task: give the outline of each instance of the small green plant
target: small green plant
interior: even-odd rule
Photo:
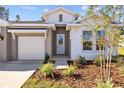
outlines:
[[[80,59],[75,59],[73,63],[74,66],[78,68],[79,68],[83,65],[80,63]]]
[[[88,61],[84,58],[86,57],[79,56],[80,63],[82,64],[86,64],[87,62]]]
[[[117,56],[116,63],[117,68],[118,67],[123,65],[123,57],[119,56]]]
[[[118,68],[119,72],[123,75],[121,76],[124,76],[124,65],[123,65],[119,67]]]
[[[76,60],[75,58],[73,65],[77,67],[78,68],[79,68],[83,65],[86,64],[87,61],[86,61],[85,57],[79,56]]]
[[[100,56],[96,56],[94,59],[93,63],[97,65],[98,66],[100,66]],[[102,56],[102,61],[104,59]]]
[[[45,54],[45,58],[43,64],[49,63],[48,62],[48,61],[50,57],[46,52]]]
[[[53,65],[50,63],[46,63],[48,64],[43,64],[43,65],[40,70],[46,78],[46,76],[50,76],[51,74],[52,78],[54,77],[53,72]]]
[[[73,76],[75,72],[75,67],[71,65],[71,66],[68,67],[67,70],[64,70],[63,74],[67,76]]]
[[[100,88],[112,88],[114,84],[114,82],[113,84],[111,79],[103,82],[101,79],[100,79],[96,81],[97,86],[95,87]]]

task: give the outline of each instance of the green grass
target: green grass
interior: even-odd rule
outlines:
[[[48,81],[44,80],[32,79],[28,79],[26,83],[21,87],[24,88],[69,88],[69,86],[61,83],[57,81]]]
[[[118,55],[124,55],[124,47],[122,46],[123,47],[118,47]]]

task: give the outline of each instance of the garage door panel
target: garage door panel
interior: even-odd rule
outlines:
[[[45,39],[42,35],[42,37],[38,37],[34,36],[35,37],[31,36],[33,37],[29,36],[19,36],[18,39],[18,59],[21,60],[40,60],[44,58],[45,54]]]

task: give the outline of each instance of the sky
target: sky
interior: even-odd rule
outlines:
[[[23,20],[28,21],[36,21],[41,19],[43,13],[47,12],[48,11],[57,7],[58,7],[60,6],[50,5],[5,5],[4,7],[7,9],[9,9],[9,19],[10,21],[14,21],[16,17],[16,16],[18,13],[22,21],[25,21]],[[89,6],[83,5],[84,6],[80,5],[68,5],[64,6],[61,6],[71,10],[79,13],[83,16],[87,13],[87,10]]]

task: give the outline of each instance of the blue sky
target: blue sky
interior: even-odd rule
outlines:
[[[40,20],[41,17],[43,13],[44,13],[49,10],[53,9],[57,7],[58,7],[60,6],[50,5],[30,5],[32,6],[26,5],[7,5],[3,6],[7,9],[9,8],[9,14],[10,12],[9,19],[10,21],[15,20],[16,15],[19,14],[21,19],[21,20],[34,21]],[[73,11],[78,12],[82,15],[85,15],[87,11],[88,7],[89,6],[83,5],[85,6],[80,5],[82,6],[78,5],[67,5],[65,6],[61,6],[69,9],[71,9]]]

